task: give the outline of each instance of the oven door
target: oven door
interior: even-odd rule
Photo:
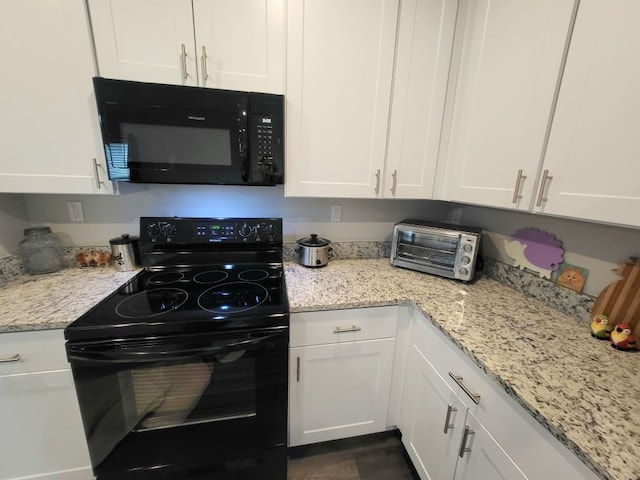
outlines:
[[[240,184],[247,184],[250,180],[250,168],[247,156],[247,120],[242,111],[230,112],[202,111],[191,109],[148,107],[104,103],[101,112],[101,125],[109,175],[110,179],[144,183]]]
[[[67,347],[94,472],[99,479],[195,479],[215,477],[221,479],[286,478],[286,462],[288,328],[283,328],[250,332],[86,342],[68,342]]]

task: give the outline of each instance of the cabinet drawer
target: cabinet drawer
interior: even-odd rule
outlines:
[[[65,345],[63,330],[43,330],[37,331],[6,333],[0,334],[0,360],[5,360],[0,363],[0,375],[28,373],[65,369],[70,369],[66,358]]]
[[[398,314],[398,306],[384,307],[297,313],[291,315],[290,328],[290,346],[293,347],[386,338],[394,338],[396,333]]]

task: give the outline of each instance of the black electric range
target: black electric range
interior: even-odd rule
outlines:
[[[211,219],[142,217],[141,222],[140,250],[144,268],[140,273],[68,327],[65,333],[68,340],[140,336],[219,331],[238,329],[288,326],[288,305],[282,260],[282,234],[281,219]]]
[[[258,480],[287,480],[287,431],[289,312],[282,261],[282,219],[246,218],[186,218],[142,217],[140,223],[140,250],[144,270],[65,329],[66,345],[94,472],[98,480]]]

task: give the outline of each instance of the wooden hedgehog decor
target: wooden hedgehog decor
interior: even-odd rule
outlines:
[[[622,331],[630,330],[636,337],[640,335],[640,259],[632,256],[630,260],[620,264],[614,271],[623,278],[605,288],[597,297],[592,310],[592,320],[599,315],[605,315],[612,326],[621,326]]]

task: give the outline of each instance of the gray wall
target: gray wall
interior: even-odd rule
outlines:
[[[18,243],[23,239],[23,231],[29,224],[23,195],[17,194],[0,194],[0,258],[12,254],[17,253]]]

